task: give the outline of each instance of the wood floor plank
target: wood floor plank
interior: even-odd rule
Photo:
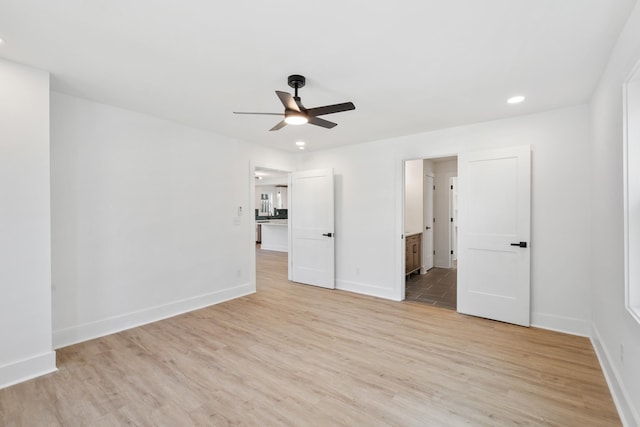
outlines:
[[[271,425],[314,426],[459,426],[539,425],[558,426],[616,426],[621,424],[589,339],[533,328],[526,328],[461,315],[452,311],[413,302],[398,303],[339,291],[294,284],[286,280],[287,254],[258,250],[258,292],[252,295],[57,351],[59,372],[18,385],[0,390],[0,426],[71,426],[166,425],[267,426]]]

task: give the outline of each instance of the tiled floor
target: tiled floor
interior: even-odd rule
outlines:
[[[413,274],[406,279],[406,300],[419,302],[445,308],[456,309],[457,295],[457,270],[454,268],[450,269],[442,268],[433,268],[423,275],[419,274]]]

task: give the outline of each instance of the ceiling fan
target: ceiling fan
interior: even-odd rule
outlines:
[[[354,110],[355,106],[352,102],[309,108],[304,107],[298,94],[298,89],[305,86],[306,80],[304,76],[300,75],[290,75],[288,78],[288,85],[296,90],[293,97],[289,92],[275,91],[285,109],[283,113],[238,112],[234,112],[234,114],[271,115],[284,116],[284,119],[274,126],[270,131],[275,131],[284,127],[288,124],[293,125],[299,125],[307,123],[330,129],[338,125],[336,123],[317,117],[321,115],[331,114],[344,111]]]

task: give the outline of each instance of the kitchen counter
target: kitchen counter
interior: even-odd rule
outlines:
[[[288,225],[288,220],[286,219],[275,219],[271,220],[261,220],[255,221],[259,224],[280,225]]]
[[[279,219],[281,220],[270,220],[266,222],[259,222],[262,229],[261,233],[262,237],[261,249],[284,252],[288,252],[289,239],[288,236],[288,220]]]

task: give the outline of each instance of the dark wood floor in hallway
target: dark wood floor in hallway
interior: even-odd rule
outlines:
[[[525,328],[472,317],[414,302],[394,302],[351,293],[296,284],[286,281],[286,253],[258,251],[258,293],[57,351],[59,372],[0,391],[0,424],[4,426],[189,426],[514,426],[613,426],[621,424],[589,339],[533,328]]]

